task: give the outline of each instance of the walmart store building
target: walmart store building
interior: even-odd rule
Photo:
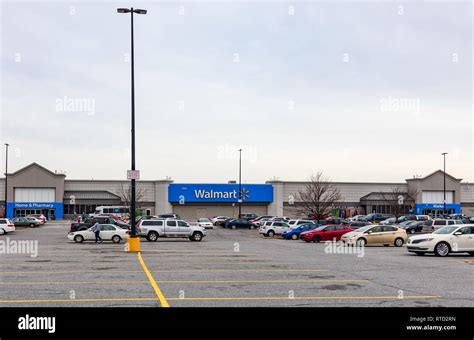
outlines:
[[[122,193],[128,189],[129,181],[123,180],[82,180],[66,179],[66,175],[54,172],[35,163],[8,174],[8,181],[6,213],[8,217],[22,216],[37,213],[41,213],[55,219],[70,218],[74,213],[93,212],[97,206],[122,206]],[[171,180],[137,180],[137,195],[138,205],[145,213],[154,215],[173,212],[178,214],[184,219],[192,221],[198,218],[219,215],[236,216],[238,212],[238,184],[232,183],[208,184],[187,183],[183,184],[175,183]],[[375,212],[390,213],[390,206],[385,198],[396,188],[404,193],[416,193],[415,201],[411,204],[407,202],[404,208],[405,213],[428,214],[436,215],[443,210],[443,172],[439,170],[425,177],[408,179],[400,183],[332,182],[341,191],[342,199],[337,205],[335,213],[344,216]],[[258,184],[241,184],[244,195],[243,212],[261,215],[278,215],[295,216],[294,206],[300,204],[297,193],[305,187],[305,182],[277,181]],[[450,213],[463,213],[467,215],[474,215],[474,186],[446,173],[447,209]],[[0,215],[5,214],[5,178],[0,178]]]

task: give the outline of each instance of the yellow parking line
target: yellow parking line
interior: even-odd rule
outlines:
[[[441,296],[405,296],[401,298],[398,296],[305,296],[290,298],[287,296],[276,296],[272,297],[207,297],[185,298],[168,298],[168,300],[175,301],[225,301],[254,300],[256,301],[261,300],[326,300],[349,299],[391,299],[395,300],[414,299],[438,299],[443,297]],[[55,303],[62,302],[66,303],[85,302],[103,302],[126,301],[156,301],[156,298],[92,298],[88,299],[37,299],[27,300],[23,299],[19,300],[0,300],[0,303]]]
[[[23,299],[17,300],[0,300],[0,303],[44,303],[67,302],[65,303],[74,302],[102,302],[125,301],[156,301],[156,297],[152,298],[107,298],[73,299],[37,299],[27,300]]]
[[[192,269],[176,270],[172,269],[168,270],[153,270],[152,268],[151,272],[170,273],[197,273],[220,272],[319,272],[328,271],[325,269],[259,269],[209,269]],[[101,273],[97,270],[77,271],[45,271],[37,270],[35,271],[23,271],[1,272],[0,270],[0,275],[7,275],[30,274],[71,274],[94,273]],[[112,273],[130,273],[143,272],[139,270],[107,270],[103,272]]]
[[[138,257],[139,261],[153,288],[159,300],[162,307],[170,307],[167,301],[157,284],[152,275],[146,266],[144,262],[140,252],[138,252]]]
[[[276,297],[207,297],[185,298],[168,298],[169,300],[176,301],[181,300],[196,301],[200,301],[239,300],[326,300],[349,299],[394,299],[398,300],[409,299],[437,299],[442,297],[440,296],[404,296],[401,298],[398,296],[306,296],[289,298],[288,296],[282,297],[278,296]]]
[[[156,281],[156,283],[165,284],[181,284],[185,283],[194,284],[208,284],[231,283],[315,283],[360,282],[369,282],[369,280],[363,280],[357,279],[353,280],[349,279],[310,279],[306,280],[168,280]],[[59,285],[66,284],[70,285],[81,284],[141,284],[149,282],[147,281],[64,281],[50,282],[46,281],[32,282],[4,282],[0,282],[0,285]]]
[[[71,274],[92,273],[100,273],[100,270],[88,271],[45,271],[38,270],[34,271],[21,271],[5,272],[1,272],[0,270],[0,275],[9,275],[28,274]],[[134,273],[143,272],[140,270],[107,270],[103,272],[112,273]]]

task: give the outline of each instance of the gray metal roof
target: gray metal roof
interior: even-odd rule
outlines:
[[[73,196],[77,199],[120,199],[120,197],[108,191],[65,191],[64,194],[64,199],[70,199],[72,195]]]

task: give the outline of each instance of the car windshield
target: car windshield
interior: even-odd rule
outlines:
[[[201,218],[197,220],[200,222],[209,222],[210,220],[206,218]]]
[[[321,226],[319,227],[314,229],[314,230],[319,231],[321,231],[325,229],[327,227],[325,226]]]
[[[358,228],[357,231],[358,232],[364,232],[372,228],[372,226],[363,226],[365,227]]]
[[[452,226],[448,226],[441,228],[432,233],[434,234],[449,234],[455,231],[458,227]]]

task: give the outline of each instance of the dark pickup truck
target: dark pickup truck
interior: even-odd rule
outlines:
[[[91,227],[97,222],[100,224],[112,224],[117,226],[123,229],[130,229],[130,225],[127,224],[123,222],[114,220],[113,218],[106,216],[97,216],[97,217],[85,219],[85,221],[80,223],[79,222],[75,222],[71,223],[70,229],[70,233],[71,232],[86,230]]]

